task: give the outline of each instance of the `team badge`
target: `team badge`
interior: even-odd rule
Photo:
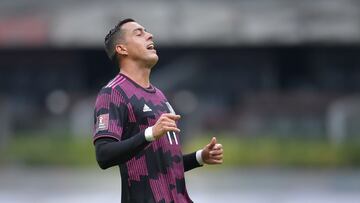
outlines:
[[[109,124],[109,114],[103,114],[99,116],[98,117],[97,122],[97,126],[96,131],[99,131],[108,130]]]

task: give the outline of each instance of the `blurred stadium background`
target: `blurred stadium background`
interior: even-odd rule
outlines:
[[[179,114],[183,116],[181,123],[184,152],[189,152],[205,145],[211,136],[217,136],[225,149],[225,163],[218,167],[207,167],[186,173],[189,191],[195,202],[293,203],[298,202],[360,202],[360,196],[360,67],[360,2],[355,0],[309,0],[297,1],[275,0],[232,0],[216,1],[212,0],[154,1],[107,0],[101,1],[5,0],[0,3],[0,202],[120,202],[119,172],[117,168],[102,172],[96,165],[91,139],[94,101],[98,90],[117,73],[103,51],[103,40],[106,33],[122,18],[131,16],[153,33],[160,59],[152,74],[152,83],[164,91]]]

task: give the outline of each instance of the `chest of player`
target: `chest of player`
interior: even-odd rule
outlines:
[[[161,102],[155,105],[150,101],[145,101],[143,100],[141,101],[134,104],[134,102],[130,108],[131,109],[133,109],[133,120],[137,123],[135,124],[139,126],[140,130],[144,130],[148,127],[154,125],[161,115],[161,114],[166,113],[171,113],[176,114],[174,110],[168,101],[164,100]],[[168,132],[164,135],[158,141],[158,142],[153,143],[156,145],[160,145],[157,147],[172,148],[177,148],[179,145],[180,140],[179,139],[179,135],[176,133],[171,131],[169,132]]]
[[[153,95],[154,98],[151,97],[147,99],[141,98],[143,99],[136,100],[133,98],[131,98],[129,103],[128,104],[128,117],[130,122],[135,122],[139,125],[143,125],[150,126],[154,125],[160,116],[165,113],[171,113],[175,114],[175,112],[169,102],[164,98],[160,98]]]
[[[129,120],[130,122],[134,122],[143,127],[144,126],[149,126],[154,125],[157,120],[161,115],[161,114],[166,113],[169,111],[161,105],[155,105],[151,102],[147,101],[148,102],[142,101],[140,101],[135,103],[131,103],[128,105],[129,113]]]

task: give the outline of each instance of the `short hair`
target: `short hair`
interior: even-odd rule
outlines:
[[[105,46],[105,50],[109,58],[116,63],[117,63],[116,51],[115,49],[117,42],[118,44],[119,39],[121,39],[122,35],[121,29],[124,24],[130,22],[135,22],[135,20],[130,18],[126,18],[126,19],[119,21],[115,27],[111,29],[107,35],[106,34],[104,42]]]

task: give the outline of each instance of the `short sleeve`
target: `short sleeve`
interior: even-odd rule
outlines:
[[[116,89],[110,87],[108,88],[103,88],[99,93],[96,100],[95,107],[94,116],[93,141],[95,142],[98,138],[105,137],[110,137],[120,141],[123,133],[123,127],[125,126],[127,119],[127,105],[124,98]]]

